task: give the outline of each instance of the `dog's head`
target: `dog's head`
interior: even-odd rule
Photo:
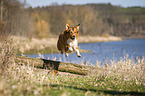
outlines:
[[[78,39],[79,33],[79,25],[81,24],[79,24],[75,27],[70,27],[70,26],[67,22],[66,24],[66,28],[65,32],[67,39],[73,39],[71,40]]]

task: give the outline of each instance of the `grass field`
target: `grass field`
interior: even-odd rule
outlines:
[[[87,66],[83,67],[88,71],[87,75],[80,75],[67,72],[59,72],[56,76],[53,74],[47,74],[49,73],[47,69],[35,68],[37,67],[29,66],[34,64],[34,62],[30,62],[29,60],[25,59],[25,60],[27,64],[22,63],[14,61],[17,57],[12,50],[14,50],[10,44],[6,42],[1,50],[0,59],[1,63],[0,70],[0,95],[3,96],[34,96],[32,95],[39,96],[88,96],[93,95],[91,96],[104,95],[110,96],[113,95],[134,95],[136,96],[145,95],[145,65],[144,58],[141,59],[137,58],[138,61],[135,64],[132,60],[128,59],[127,55],[122,59],[118,61],[112,61],[111,65],[105,64],[103,65],[105,66],[100,66],[98,62],[98,64],[94,64],[94,66]]]
[[[95,66],[91,66],[85,67],[88,71],[88,75],[79,75],[65,72],[61,72],[56,76],[52,74],[48,74],[48,70],[44,69],[37,68],[30,66],[30,62],[28,60],[27,65],[17,63],[11,58],[13,62],[11,62],[9,66],[0,77],[0,94],[6,96],[34,96],[32,95],[41,96],[47,96],[45,95],[54,96],[87,96],[94,95],[92,96],[101,95],[108,95],[106,96],[115,95],[145,95],[145,75],[144,77],[145,69],[145,63],[142,61],[144,60],[138,61],[138,64],[131,65],[131,60],[127,59],[125,60],[121,60],[117,62],[113,61],[111,66],[106,65],[102,66],[101,67],[97,65]]]

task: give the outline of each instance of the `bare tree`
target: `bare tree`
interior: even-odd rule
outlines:
[[[3,20],[3,0],[1,0],[1,20]]]

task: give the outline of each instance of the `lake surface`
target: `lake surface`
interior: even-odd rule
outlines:
[[[93,52],[87,53],[81,53],[82,57],[80,58],[77,57],[76,54],[72,53],[67,57],[61,54],[38,54],[26,55],[26,56],[34,58],[42,58],[42,57],[47,59],[60,61],[65,62],[67,62],[81,64],[85,63],[90,64],[96,64],[96,61],[99,61],[101,64],[102,66],[106,61],[109,65],[110,60],[117,60],[124,59],[127,54],[128,56],[128,58],[134,60],[136,60],[136,56],[137,57],[143,58],[145,55],[145,39],[126,39],[128,40],[120,41],[105,42],[89,43],[83,43],[79,44],[79,48],[86,50],[90,50]]]

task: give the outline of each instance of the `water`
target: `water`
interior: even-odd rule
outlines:
[[[41,57],[48,58],[54,60],[52,59],[61,60],[63,62],[67,62],[80,64],[84,63],[91,64],[96,64],[96,61],[102,62],[101,63],[102,66],[104,63],[105,62],[109,63],[111,59],[112,60],[117,60],[124,59],[124,58],[127,54],[129,57],[127,58],[134,60],[136,60],[136,56],[137,57],[143,58],[141,57],[145,56],[145,39],[126,39],[128,40],[121,41],[105,42],[89,43],[85,43],[79,44],[79,47],[82,49],[89,50],[93,51],[89,53],[81,53],[82,57],[80,58],[77,57],[76,54],[72,53],[67,57],[66,57],[61,54],[42,54],[41,56],[37,54],[27,55],[29,57],[36,58]]]

